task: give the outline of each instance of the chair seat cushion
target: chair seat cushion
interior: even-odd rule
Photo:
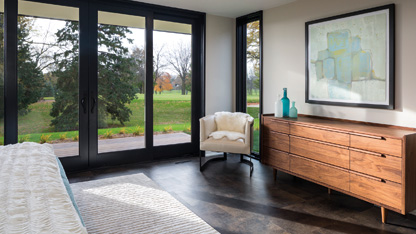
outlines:
[[[227,140],[236,141],[240,139],[244,142],[245,138],[245,135],[239,132],[227,131],[214,131],[208,136],[217,140],[221,139],[226,138]]]
[[[204,151],[208,151],[223,152],[239,154],[250,154],[250,146],[249,144],[245,144],[241,139],[236,141],[232,141],[224,139],[225,138],[217,140],[211,137],[206,140],[202,142],[200,142],[200,149]]]

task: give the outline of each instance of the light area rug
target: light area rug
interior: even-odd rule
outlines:
[[[82,217],[89,233],[178,233],[219,233],[167,192],[162,189],[154,182],[143,173],[131,175],[110,178],[70,184],[72,189]]]

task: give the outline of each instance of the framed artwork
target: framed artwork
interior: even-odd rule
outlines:
[[[306,40],[306,103],[318,104],[363,107],[389,109],[394,109],[394,69],[395,65],[394,48],[395,33],[394,28],[394,4],[388,5],[350,13],[332,17],[306,22],[305,26]]]

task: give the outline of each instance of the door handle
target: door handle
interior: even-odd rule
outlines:
[[[92,102],[91,113],[93,114],[94,113],[94,109],[96,104],[96,99],[94,98],[92,98]]]
[[[82,104],[84,114],[88,113],[87,112],[87,107],[85,101],[86,103],[86,99],[84,96],[81,100],[81,106]]]

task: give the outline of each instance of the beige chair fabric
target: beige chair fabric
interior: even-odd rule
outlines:
[[[252,150],[253,144],[253,125],[254,121],[252,118],[247,120],[245,126],[244,139],[235,141],[236,140],[229,140],[226,138],[218,139],[218,140],[208,136],[213,132],[217,130],[215,119],[215,115],[210,115],[200,119],[200,150],[205,151],[223,152],[228,153],[243,154],[250,155]]]

